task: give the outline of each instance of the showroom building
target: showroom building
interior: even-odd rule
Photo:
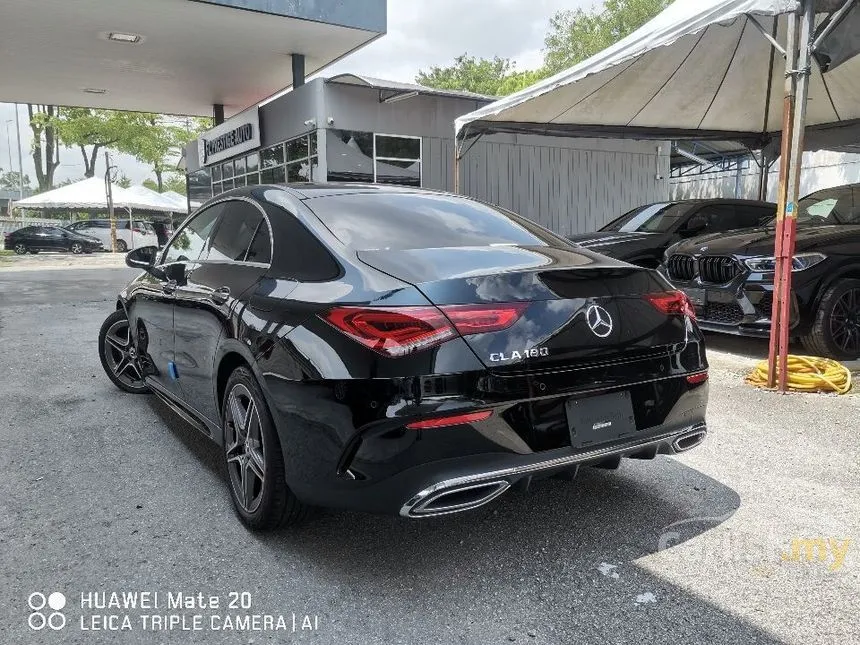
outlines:
[[[349,74],[329,78],[317,78],[277,98],[244,111],[207,132],[187,146],[184,157],[191,199],[201,201],[235,187],[254,184],[312,181],[386,183],[453,191],[454,127],[455,118],[492,102],[493,98],[465,92],[449,91]],[[668,194],[669,146],[646,142],[603,139],[579,139],[513,135],[492,135],[476,142],[461,166],[460,192],[513,210],[563,234],[592,230],[639,204],[664,200]]]

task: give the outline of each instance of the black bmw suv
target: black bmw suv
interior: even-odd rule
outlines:
[[[731,199],[696,199],[690,200],[649,204],[637,207],[606,225],[597,232],[570,235],[569,239],[581,246],[611,257],[649,268],[656,268],[668,247],[680,241],[713,233],[719,233],[731,230],[759,226],[773,219],[776,212],[776,204],[762,201]]]
[[[815,354],[844,359],[860,358],[860,183],[817,191],[799,201],[798,209],[796,248],[793,263],[791,314],[792,335],[801,339],[807,350]],[[773,295],[775,222],[770,222],[767,226],[739,231],[702,236],[676,244],[667,250],[660,272],[688,295],[696,308],[699,324],[705,330],[743,335],[767,337],[770,330]]]

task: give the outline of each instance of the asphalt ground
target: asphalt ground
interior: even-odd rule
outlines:
[[[470,513],[420,521],[323,510],[301,527],[263,535],[250,534],[233,515],[218,449],[153,398],[120,393],[103,374],[97,356],[97,332],[119,289],[135,272],[124,268],[6,270],[0,270],[0,643],[354,643],[358,644],[627,643],[858,643],[860,632],[860,396],[778,395],[750,388],[741,381],[751,359],[738,346],[759,353],[761,345],[711,337],[709,440],[688,454],[646,462],[626,461],[618,471],[583,469],[576,481],[544,480]],[[135,591],[160,592],[158,609],[101,609],[87,604],[90,593]],[[257,614],[283,615],[286,631],[225,631],[226,618]],[[219,609],[167,609],[167,592],[219,596]],[[201,629],[145,630],[142,615],[184,616],[186,629],[201,614]],[[100,615],[129,617],[130,631],[93,630],[112,621]],[[59,612],[41,606],[52,591],[64,593],[67,603]],[[61,629],[29,629],[52,615]],[[300,630],[306,614],[315,630]]]

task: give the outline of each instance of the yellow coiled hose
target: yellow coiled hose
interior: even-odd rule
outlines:
[[[805,392],[822,392],[833,391],[839,394],[846,394],[851,388],[851,373],[845,366],[834,360],[825,358],[807,356],[789,355],[787,359],[787,386],[789,390]],[[746,377],[746,382],[758,387],[767,387],[768,379],[768,363],[766,360],[759,363],[750,375]]]

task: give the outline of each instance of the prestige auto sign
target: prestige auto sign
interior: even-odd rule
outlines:
[[[232,157],[240,153],[257,149],[260,145],[259,110],[255,107],[235,116],[203,134],[198,142],[198,152],[201,166],[207,166]]]

